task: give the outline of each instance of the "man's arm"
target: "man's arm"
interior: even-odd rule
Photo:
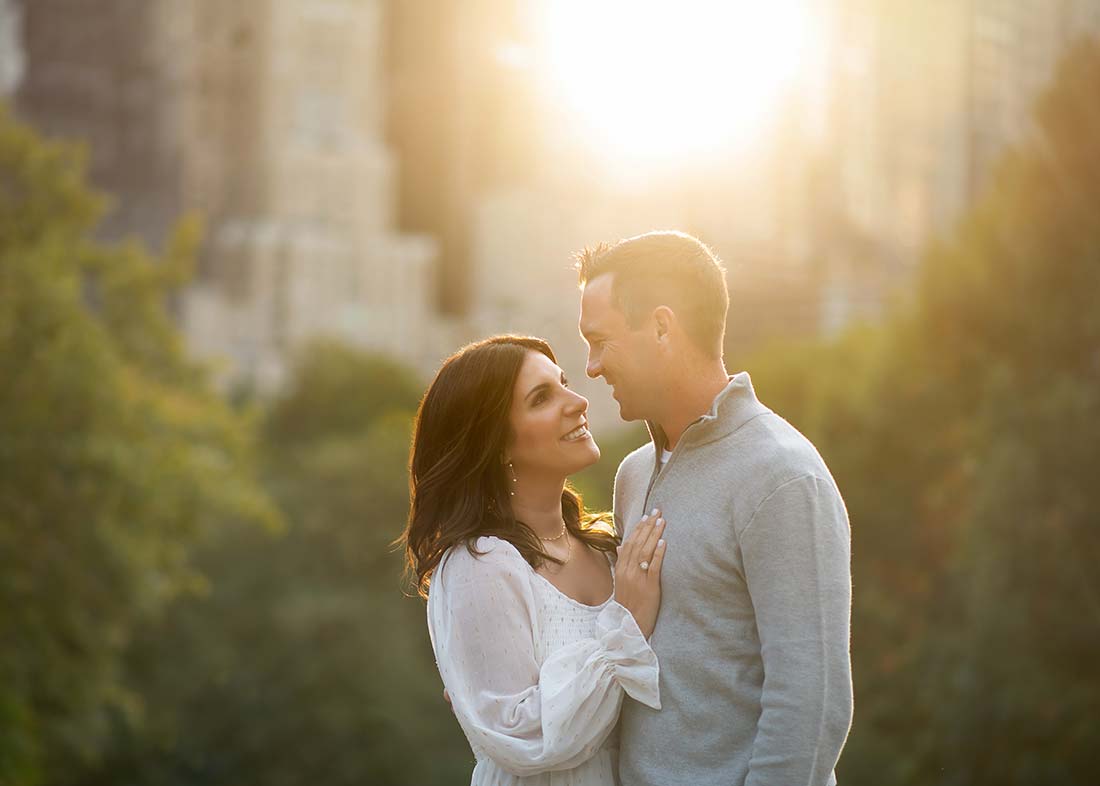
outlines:
[[[625,540],[626,534],[624,530],[625,520],[624,509],[626,505],[625,498],[625,493],[622,488],[625,481],[625,477],[624,468],[627,462],[624,460],[617,469],[613,483],[613,487],[612,510],[615,530],[620,539]]]
[[[838,759],[851,724],[853,703],[849,645],[851,600],[850,531],[844,503],[831,480],[808,475],[787,482],[775,489],[761,504],[740,536],[746,579],[756,615],[764,672],[761,711],[745,786],[825,786]]]

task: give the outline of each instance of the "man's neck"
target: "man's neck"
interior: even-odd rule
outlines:
[[[710,410],[716,397],[729,384],[729,376],[720,360],[708,368],[684,373],[681,378],[686,384],[676,386],[667,397],[673,408],[658,422],[667,440],[666,448],[670,450],[674,449],[686,429]]]

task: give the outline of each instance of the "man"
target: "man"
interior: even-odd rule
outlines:
[[[743,784],[747,786],[824,786],[835,783],[834,768],[851,724],[853,706],[849,646],[851,592],[849,523],[841,496],[819,453],[805,437],[756,398],[747,372],[728,376],[721,355],[729,299],[723,269],[699,240],[678,232],[653,232],[580,253],[577,264],[582,289],[580,331],[589,348],[587,374],[610,383],[624,420],[646,420],[653,440],[624,458],[615,480],[614,515],[620,532],[656,507],[667,521],[662,607],[651,643],[659,658],[662,710],[656,711],[627,698],[621,714],[620,778],[624,785]]]

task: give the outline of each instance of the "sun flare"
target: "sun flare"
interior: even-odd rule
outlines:
[[[766,2],[682,0],[676,3],[615,0],[557,0],[542,4],[538,28],[541,37],[542,71],[552,101],[576,122],[589,144],[607,154],[636,159],[681,158],[749,145],[768,125],[788,90],[805,75],[814,55],[815,31],[807,0],[773,0]]]

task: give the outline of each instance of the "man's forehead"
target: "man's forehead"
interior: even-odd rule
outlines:
[[[582,291],[581,303],[580,324],[582,331],[600,324],[609,315],[609,311],[613,305],[612,297],[613,275],[608,273],[596,277],[586,283]]]
[[[601,300],[610,301],[611,297],[614,280],[614,272],[605,272],[598,275],[586,282],[583,291],[584,297]]]

